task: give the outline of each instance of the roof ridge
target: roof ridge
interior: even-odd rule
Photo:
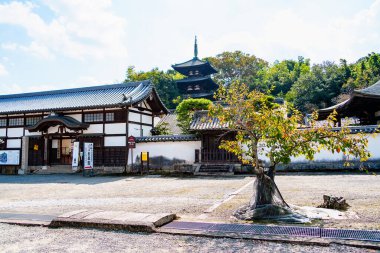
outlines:
[[[125,86],[136,86],[142,84],[150,83],[150,80],[145,80],[141,81],[124,83],[109,84],[83,87],[73,88],[63,89],[44,91],[31,92],[14,94],[0,95],[0,99],[25,97],[36,96],[51,95],[55,94],[70,93],[87,91],[100,90],[110,88],[117,88]]]

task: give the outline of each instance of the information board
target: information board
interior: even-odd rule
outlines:
[[[20,150],[0,150],[0,165],[19,165],[20,163]]]

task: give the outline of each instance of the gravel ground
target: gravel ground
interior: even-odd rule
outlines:
[[[185,178],[152,176],[136,177],[102,177],[84,178],[80,175],[32,175],[28,176],[0,176],[0,212],[36,213],[53,215],[80,209],[98,209],[105,210],[155,213],[174,212],[184,217],[189,216],[197,216],[213,204],[244,185],[252,179],[248,177],[218,178]]]
[[[286,244],[222,238],[215,239],[211,238],[157,234],[129,233],[82,229],[51,229],[40,227],[26,227],[0,224],[0,252],[108,252],[254,252],[316,252],[320,253],[329,252],[368,252],[363,249],[334,245],[327,247]]]
[[[354,219],[334,220],[326,220],[322,222],[315,222],[314,225],[319,225],[327,227],[349,228],[358,229],[371,229],[380,230],[380,176],[361,174],[359,175],[343,173],[333,175],[331,174],[310,174],[296,174],[278,175],[275,180],[279,189],[287,203],[302,206],[311,206],[316,207],[323,202],[323,194],[330,194],[346,198],[348,204],[351,206],[347,211],[356,213],[359,218]],[[231,219],[231,213],[239,207],[247,203],[251,197],[252,189],[250,186],[230,201],[222,205],[207,218],[215,220],[220,220]]]
[[[80,175],[32,175],[28,176],[0,176],[0,212],[11,212],[49,214],[53,215],[80,209],[121,210],[125,211],[155,213],[162,212],[175,212],[182,218],[188,220],[197,220],[202,213],[216,203],[220,202],[252,180],[252,177],[230,177],[226,178],[204,177],[186,177],[182,178],[174,177],[147,176],[141,177],[102,177],[84,178]],[[359,219],[332,220],[313,223],[320,226],[365,229],[380,229],[380,176],[361,174],[325,174],[310,173],[306,174],[296,174],[278,175],[275,180],[284,198],[288,203],[300,206],[317,206],[323,202],[322,194],[331,194],[345,197],[350,205],[349,211],[357,213]],[[237,194],[230,200],[222,204],[211,213],[202,218],[208,221],[232,222],[231,214],[240,206],[249,202],[252,192],[252,185]]]

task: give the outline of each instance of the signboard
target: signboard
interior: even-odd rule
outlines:
[[[79,142],[75,142],[71,145],[73,145],[72,160],[72,167],[78,167],[79,163]]]
[[[39,145],[37,144],[36,143],[33,147],[34,152],[35,151],[38,151],[39,149]]]
[[[93,143],[84,143],[84,169],[93,169]]]
[[[141,152],[141,161],[145,162],[148,161],[148,152]]]
[[[128,139],[128,147],[131,148],[131,149],[136,148],[136,140],[134,136],[129,136]]]
[[[20,163],[20,150],[0,150],[0,165],[19,165]]]

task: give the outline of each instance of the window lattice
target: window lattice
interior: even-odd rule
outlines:
[[[6,127],[7,123],[7,119],[0,119],[0,127]]]
[[[84,117],[84,121],[87,122],[102,122],[103,120],[103,113],[93,113],[89,114],[85,114]]]
[[[42,117],[29,117],[27,118],[26,119],[26,124],[27,126],[31,126],[35,125],[38,121],[42,119]]]
[[[10,118],[9,121],[9,126],[22,126],[24,123],[24,118]]]

